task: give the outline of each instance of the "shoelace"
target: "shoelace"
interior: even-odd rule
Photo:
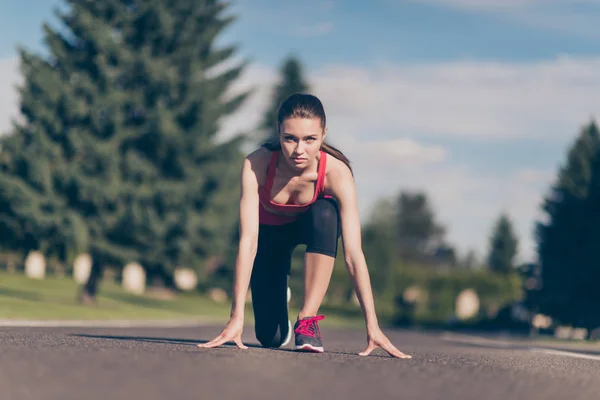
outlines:
[[[295,331],[296,334],[299,334],[311,336],[315,337],[319,329],[317,323],[317,322],[326,318],[321,315],[320,316],[316,316],[303,319],[298,321],[298,326]]]

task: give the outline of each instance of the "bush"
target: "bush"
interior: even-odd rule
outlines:
[[[495,274],[486,270],[444,269],[419,268],[414,266],[400,266],[395,270],[393,298],[396,304],[396,314],[393,318],[399,323],[412,322],[430,324],[442,323],[447,322],[455,318],[455,305],[456,299],[460,292],[466,289],[473,289],[479,298],[480,312],[474,319],[483,319],[493,316],[502,306],[520,299],[522,295],[520,278],[517,273],[505,274]],[[407,288],[417,288],[420,296],[415,302],[408,301],[405,297]]]
[[[497,311],[508,304],[520,299],[522,295],[521,279],[517,272],[509,274],[497,274],[484,270],[472,270],[461,268],[439,268],[410,265],[397,262],[388,267],[369,263],[369,268],[378,318],[382,323],[400,325],[412,324],[427,325],[443,325],[454,319],[456,298],[462,290],[473,289],[479,297],[480,313],[469,322],[473,323],[494,317]],[[340,245],[330,283],[322,307],[321,312],[334,312],[349,316],[360,317],[362,314],[359,306],[353,302],[353,286],[346,269],[343,257],[343,249]],[[292,306],[301,307],[304,285],[303,268],[304,246],[300,246],[294,251],[289,285],[292,291]],[[412,302],[405,298],[405,294],[413,295],[417,300]],[[382,279],[372,279],[376,273]],[[409,288],[413,289],[406,293]]]

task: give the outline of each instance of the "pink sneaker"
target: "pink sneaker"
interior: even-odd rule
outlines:
[[[299,320],[298,319],[294,327],[295,339],[295,349],[299,351],[324,353],[322,340],[318,323],[317,322],[326,318],[322,316],[307,317]]]

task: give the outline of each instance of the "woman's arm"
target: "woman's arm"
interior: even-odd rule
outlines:
[[[367,348],[359,355],[369,355],[376,347],[381,347],[391,355],[402,358],[412,358],[394,347],[380,330],[376,314],[368,269],[362,248],[361,235],[361,230],[354,179],[349,169],[341,163],[332,168],[331,175],[328,179],[331,190],[338,201],[340,212],[345,263],[355,289],[365,320],[368,338]]]
[[[244,161],[241,176],[240,217],[240,238],[234,278],[231,313],[229,322],[220,334],[211,341],[198,345],[198,347],[209,348],[219,346],[229,341],[234,341],[239,348],[248,349],[242,342],[241,337],[243,330],[245,302],[254,261],[257,251],[259,219],[258,214],[259,201],[258,196],[258,181],[256,171],[262,167],[260,150],[248,156]]]
[[[349,170],[340,166],[333,173],[330,179],[332,192],[338,201],[340,213],[345,264],[354,286],[365,320],[367,327],[374,327],[378,326],[378,322],[375,311],[370,279],[365,258],[362,250],[361,231],[354,179]]]
[[[240,237],[234,277],[232,301],[231,318],[243,319],[246,299],[253,264],[257,249],[259,224],[258,219],[259,200],[258,197],[258,182],[256,174],[253,167],[253,161],[250,156],[244,160],[242,171],[241,182],[240,211]]]

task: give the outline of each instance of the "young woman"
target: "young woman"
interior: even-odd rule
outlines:
[[[243,328],[245,299],[250,284],[255,321],[255,334],[262,346],[275,348],[287,345],[291,338],[292,330],[288,315],[287,296],[292,252],[298,244],[306,244],[304,272],[305,285],[303,306],[294,325],[295,349],[302,351],[324,352],[318,322],[325,317],[317,314],[331,279],[340,234],[343,241],[345,261],[364,315],[367,329],[367,347],[358,354],[366,356],[379,346],[395,357],[412,358],[395,348],[380,329],[374,308],[369,276],[361,245],[361,233],[354,181],[349,161],[341,152],[324,142],[327,132],[325,111],[319,99],[312,95],[296,93],[287,98],[279,108],[277,122],[279,135],[277,139],[264,145],[246,157],[242,169],[240,211],[240,239],[235,273],[232,306],[229,323],[216,338],[197,347],[210,348],[232,341],[241,349],[248,349],[241,341]]]

